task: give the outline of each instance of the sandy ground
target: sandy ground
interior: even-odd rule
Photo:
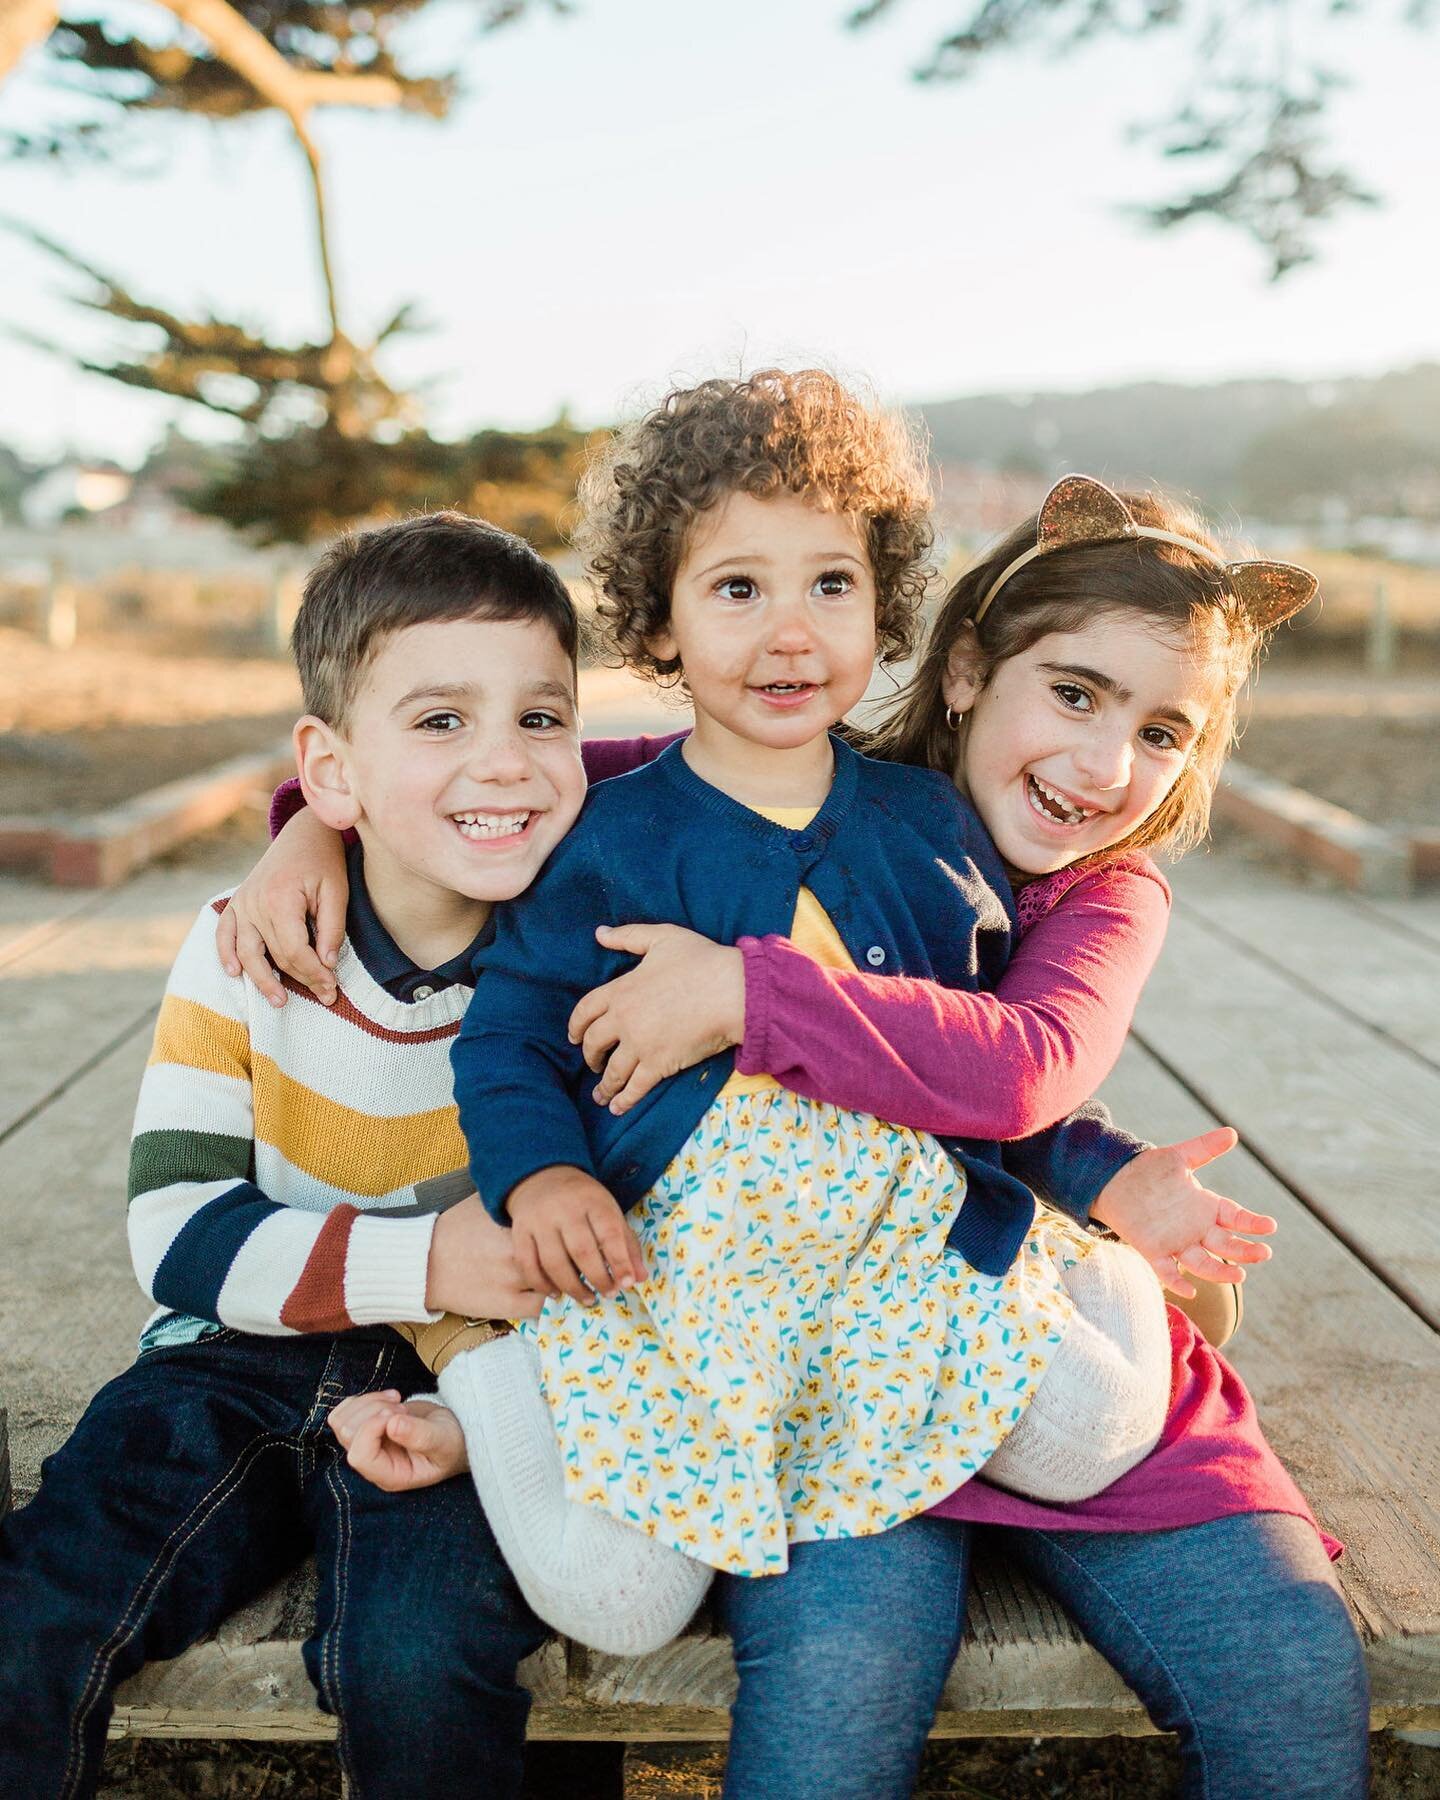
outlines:
[[[1295,717],[1254,717],[1246,727],[1235,755],[1245,764],[1297,786],[1377,824],[1440,829],[1440,714],[1404,717],[1368,716],[1346,717],[1326,712]]]
[[[301,705],[298,682],[289,664],[276,659],[164,654],[125,636],[85,639],[68,651],[56,651],[14,628],[0,630],[0,815],[88,814],[245,753],[263,751],[286,738]],[[672,729],[680,722],[651,691],[619,671],[596,669],[582,675],[582,705],[591,729],[614,733]]]
[[[150,642],[120,636],[84,639],[70,651],[56,651],[18,630],[0,627],[0,814],[91,813],[157,785],[283,740],[299,707],[298,685],[289,664],[277,659],[162,653]],[[1380,823],[1440,826],[1434,771],[1440,767],[1440,670],[1418,653],[1389,679],[1368,677],[1355,657],[1299,659],[1292,654],[1266,668],[1254,697],[1238,754],[1243,761]],[[590,732],[666,731],[684,721],[649,688],[619,671],[591,669],[582,676],[582,705]]]

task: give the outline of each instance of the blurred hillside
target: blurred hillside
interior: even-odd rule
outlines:
[[[1072,393],[1008,393],[934,401],[912,408],[927,424],[940,477],[939,519],[951,544],[962,550],[988,538],[1033,507],[1058,473],[1078,468],[1119,485],[1153,483],[1197,496],[1213,519],[1272,545],[1362,552],[1440,568],[1440,362],[1379,375],[1312,382],[1246,379],[1197,386],[1151,382]],[[521,531],[548,552],[560,548],[577,472],[594,437],[563,419],[535,433],[486,432],[434,451],[400,482],[367,485],[325,457],[308,469],[310,519],[349,519],[444,504],[459,505]],[[196,515],[215,514],[215,485],[232,477],[233,446],[195,443],[172,425],[138,471],[68,457],[48,469],[30,465],[0,444],[0,524],[43,533],[84,519],[111,532],[136,531],[177,546],[217,527]],[[277,452],[266,479],[280,487],[298,478]],[[255,522],[229,504],[223,515],[236,525]],[[373,491],[387,496],[372,509],[364,498]],[[248,540],[225,533],[239,551]],[[394,447],[370,446],[382,458]]]
[[[1243,379],[1201,386],[1148,382],[1078,393],[1010,393],[928,402],[917,408],[931,431],[935,459],[947,473],[947,491],[972,468],[1043,480],[1073,467],[1115,481],[1150,481],[1199,495],[1210,512],[1232,507],[1247,519],[1329,527],[1326,536],[1343,540],[1347,523],[1402,518],[1440,525],[1440,364],[1429,363],[1371,378],[1354,377],[1311,383],[1282,379]]]

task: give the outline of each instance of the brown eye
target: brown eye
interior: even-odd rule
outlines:
[[[742,603],[754,599],[757,592],[756,584],[749,578],[745,577],[727,578],[718,584],[718,591],[723,598]]]

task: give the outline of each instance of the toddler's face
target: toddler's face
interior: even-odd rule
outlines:
[[[788,493],[762,498],[734,492],[697,520],[673,584],[670,623],[648,646],[660,658],[679,657],[698,717],[746,742],[774,749],[792,749],[824,733],[861,698],[870,679],[876,655],[875,586],[860,522],[848,515],[824,511],[804,497]]]
[[[411,626],[384,641],[365,674],[346,729],[346,762],[355,797],[363,810],[361,829],[371,882],[386,862],[443,890],[490,902],[512,898],[525,890],[577,816],[585,794],[573,669],[551,626],[538,621],[459,620]]]
[[[963,639],[952,656],[944,694],[948,703],[966,714],[957,774],[1007,865],[1027,875],[1050,873],[1119,842],[1155,812],[1177,782],[1214,703],[1215,673],[1191,641],[1152,630],[1133,618],[1103,616],[1080,631],[1050,634],[995,668],[987,685],[980,687]]]

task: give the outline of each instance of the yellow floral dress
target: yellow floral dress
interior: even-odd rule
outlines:
[[[1061,1342],[1073,1308],[1060,1271],[1089,1250],[1083,1229],[1042,1208],[1012,1268],[997,1278],[975,1271],[945,1240],[965,1195],[965,1175],[933,1138],[785,1091],[769,1077],[733,1076],[654,1188],[629,1216],[645,1252],[647,1279],[639,1288],[587,1308],[567,1298],[549,1301],[533,1325],[546,1393],[561,1438],[569,1497],[599,1507],[716,1568],[751,1577],[785,1570],[790,1542],[875,1534],[927,1509],[979,1471],[1019,1418]],[[798,945],[830,966],[854,967],[818,902],[802,891],[793,934]],[[811,815],[767,811],[776,822],[801,829]]]

